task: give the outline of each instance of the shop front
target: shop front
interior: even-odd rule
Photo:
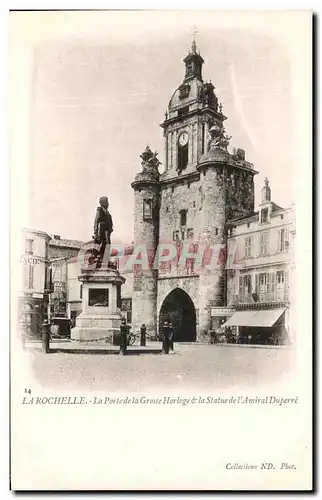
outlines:
[[[41,337],[41,332],[42,324],[44,313],[44,308],[43,299],[39,298],[29,297],[21,297],[19,300],[19,322],[23,325],[24,333],[28,338],[34,338],[36,339]]]
[[[212,332],[217,343],[218,342],[227,342],[229,343],[234,342],[235,337],[234,334],[234,329],[229,327],[225,327],[226,322],[230,319],[234,312],[234,309],[227,307],[215,307],[211,309],[211,316]]]
[[[236,328],[237,336],[237,342],[243,344],[282,345],[288,342],[285,321],[285,314],[286,308],[272,308],[268,309],[246,310],[235,311],[233,315],[223,324],[223,327],[228,328]]]

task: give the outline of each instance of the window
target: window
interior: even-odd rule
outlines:
[[[194,236],[194,230],[193,228],[189,228],[187,231],[187,237],[188,239],[192,239]]]
[[[181,99],[185,98],[189,96],[190,86],[184,84],[179,87],[179,98]]]
[[[175,231],[173,231],[173,241],[179,241],[179,231],[177,230]]]
[[[25,265],[24,268],[24,288],[27,289],[33,289],[34,287],[34,267],[31,265]]]
[[[80,287],[80,299],[82,299],[83,295],[83,284],[81,284]]]
[[[183,229],[181,232],[181,237],[183,241],[185,238],[185,232]]]
[[[283,252],[284,250],[288,250],[289,246],[288,235],[288,230],[287,228],[283,228],[279,230],[278,231],[277,250],[279,252]]]
[[[239,295],[242,297],[249,295],[252,291],[252,282],[251,275],[243,275],[239,277]]]
[[[268,208],[266,208],[261,210],[261,223],[267,223],[268,221]]]
[[[267,232],[261,232],[260,235],[260,256],[266,255],[268,254],[269,246],[269,233]]]
[[[205,125],[203,122],[202,127],[202,155],[205,151]]]
[[[272,294],[274,294],[275,290],[275,273],[267,273],[269,272],[265,273],[256,274],[255,279],[255,290],[256,294],[265,294],[268,292]],[[273,297],[265,295],[264,298],[265,299],[270,301]]]
[[[246,237],[245,239],[244,256],[246,257],[250,257],[252,254],[252,237],[250,236]]]
[[[173,194],[174,192],[174,188],[173,186],[171,190],[172,192]]]
[[[179,117],[185,115],[189,113],[189,106],[185,106],[178,110],[178,115]]]
[[[143,219],[146,220],[151,220],[152,218],[152,199],[145,199],[143,202]]]
[[[180,210],[180,225],[182,226],[186,226],[187,220],[187,210]]]
[[[25,253],[29,254],[33,254],[33,252],[34,240],[32,239],[26,239],[25,244]]]
[[[218,235],[219,231],[217,227],[215,230],[215,234]]]
[[[278,284],[283,284],[285,280],[285,278],[284,271],[277,271],[276,276],[277,285]]]

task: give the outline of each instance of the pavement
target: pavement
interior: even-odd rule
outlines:
[[[118,355],[120,349],[116,346],[91,344],[83,345],[72,341],[62,342],[56,340],[51,342],[50,352],[46,354],[42,352],[40,342],[26,343],[26,349],[34,374],[41,385],[48,388],[91,390],[125,391],[132,392],[160,389],[191,390],[209,389],[252,386],[271,384],[291,375],[294,361],[293,349],[284,348],[253,346],[227,345],[187,344],[175,343],[175,353],[167,355],[161,354],[161,342],[149,342],[146,347],[130,346],[126,356]]]

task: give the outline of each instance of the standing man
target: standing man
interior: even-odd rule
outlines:
[[[140,345],[142,346],[146,346],[146,328],[145,324],[142,324],[140,331]]]
[[[169,339],[170,331],[169,324],[166,320],[163,324],[162,333],[162,353],[167,354],[169,354]]]
[[[120,331],[120,354],[125,355],[127,351],[127,343],[129,330],[129,326],[126,324],[126,320],[124,317],[121,322]]]
[[[171,322],[169,324],[169,350],[172,352],[174,352],[174,340],[173,342],[174,333],[173,326]]]

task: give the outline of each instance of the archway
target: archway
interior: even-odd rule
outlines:
[[[159,321],[160,331],[162,331],[162,326],[164,321],[169,321],[172,323],[174,331],[174,342],[196,342],[196,311],[193,302],[187,293],[179,288],[177,288],[172,290],[165,299],[160,310]]]

